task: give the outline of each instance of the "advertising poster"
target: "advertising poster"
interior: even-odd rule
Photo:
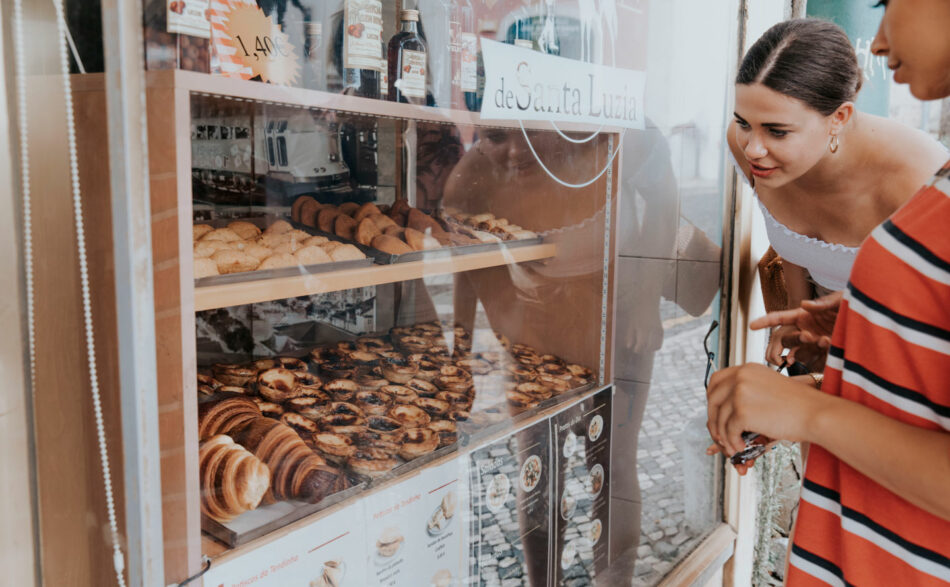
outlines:
[[[361,587],[368,584],[363,556],[366,539],[363,530],[364,510],[361,501],[242,556],[220,564],[214,564],[202,578],[205,587]]]
[[[423,496],[430,490],[425,474],[416,474],[365,498],[365,517],[363,521],[367,538],[359,551],[364,552],[367,578],[365,585],[375,587],[392,587],[428,585],[422,565],[428,566],[429,553],[426,546],[430,538],[426,531],[426,520],[431,512],[427,512],[428,500],[424,503]]]
[[[551,441],[549,421],[543,420],[470,452],[471,513],[473,522],[469,539],[470,585],[547,585],[549,580],[549,557]]]
[[[553,546],[554,552],[553,576],[555,585],[592,585],[596,574],[604,570],[608,565],[610,444],[611,416],[613,387],[609,387],[583,401],[573,405],[552,416],[553,444],[555,503]]]
[[[418,532],[425,547],[417,562],[423,581],[415,584],[425,587],[455,587],[463,584],[467,569],[464,547],[466,535],[466,514],[469,510],[468,498],[467,457],[459,457],[444,464],[428,469],[423,473],[424,489],[421,500],[421,510],[425,515],[421,517],[411,531]]]

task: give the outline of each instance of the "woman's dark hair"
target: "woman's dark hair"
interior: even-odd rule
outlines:
[[[862,84],[862,76],[855,52],[845,32],[833,23],[818,19],[794,19],[774,25],[761,36],[747,52],[739,68],[736,84],[747,84],[759,83],[784,95],[800,100],[823,115],[829,115],[845,102],[854,100]]]

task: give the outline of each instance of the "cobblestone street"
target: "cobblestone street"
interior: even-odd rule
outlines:
[[[663,346],[656,354],[653,372],[653,380],[641,427],[637,457],[639,479],[643,502],[641,534],[633,580],[635,586],[654,585],[698,544],[717,518],[718,502],[713,473],[714,460],[704,454],[709,439],[705,427],[705,394],[702,382],[705,371],[704,353],[702,343],[711,319],[709,315],[694,318],[683,314],[674,304],[664,301],[661,306],[665,334]]]

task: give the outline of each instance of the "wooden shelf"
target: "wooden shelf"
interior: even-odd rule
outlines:
[[[412,105],[299,88],[289,87],[182,70],[147,71],[147,83],[149,88],[182,89],[194,93],[220,96],[228,98],[311,108],[319,108],[371,116],[459,125],[485,126],[520,129],[519,120],[483,120],[478,113],[468,111]],[[611,133],[622,132],[619,127],[575,123],[559,122],[556,128],[566,132],[592,133],[597,131]],[[524,129],[554,131],[554,126],[550,122],[523,121]]]
[[[555,256],[556,248],[554,244],[545,243],[536,245],[387,265],[378,265],[338,271],[249,281],[232,284],[195,287],[195,310],[199,311],[321,293],[416,279],[427,276],[462,272],[485,268],[550,258]]]

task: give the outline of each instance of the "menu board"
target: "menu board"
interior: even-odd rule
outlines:
[[[465,558],[463,548],[467,528],[464,513],[469,511],[468,499],[467,458],[461,457],[427,470],[422,475],[423,490],[420,509],[424,514],[409,531],[419,533],[425,546],[412,561],[423,580],[412,585],[438,587],[454,587],[461,584],[467,570],[462,562]]]
[[[583,401],[572,405],[552,416],[553,447],[556,476],[553,481],[556,499],[555,508],[553,572],[555,585],[590,585],[598,572],[602,572],[608,564],[610,443],[611,411],[613,388],[607,388]]]
[[[472,525],[469,539],[470,585],[548,585],[549,567],[551,438],[549,421],[546,419],[470,452],[471,513]]]
[[[221,564],[214,564],[202,578],[204,586],[213,587],[361,587],[368,584],[362,557],[366,540],[363,526],[364,512],[362,501],[325,517],[313,524],[290,533],[245,555]]]
[[[360,548],[364,552],[368,586],[392,587],[425,584],[423,574],[416,563],[427,556],[425,550],[428,537],[425,531],[427,513],[422,501],[427,485],[423,474],[416,475],[384,488],[376,493],[365,498],[365,522],[366,542]]]

